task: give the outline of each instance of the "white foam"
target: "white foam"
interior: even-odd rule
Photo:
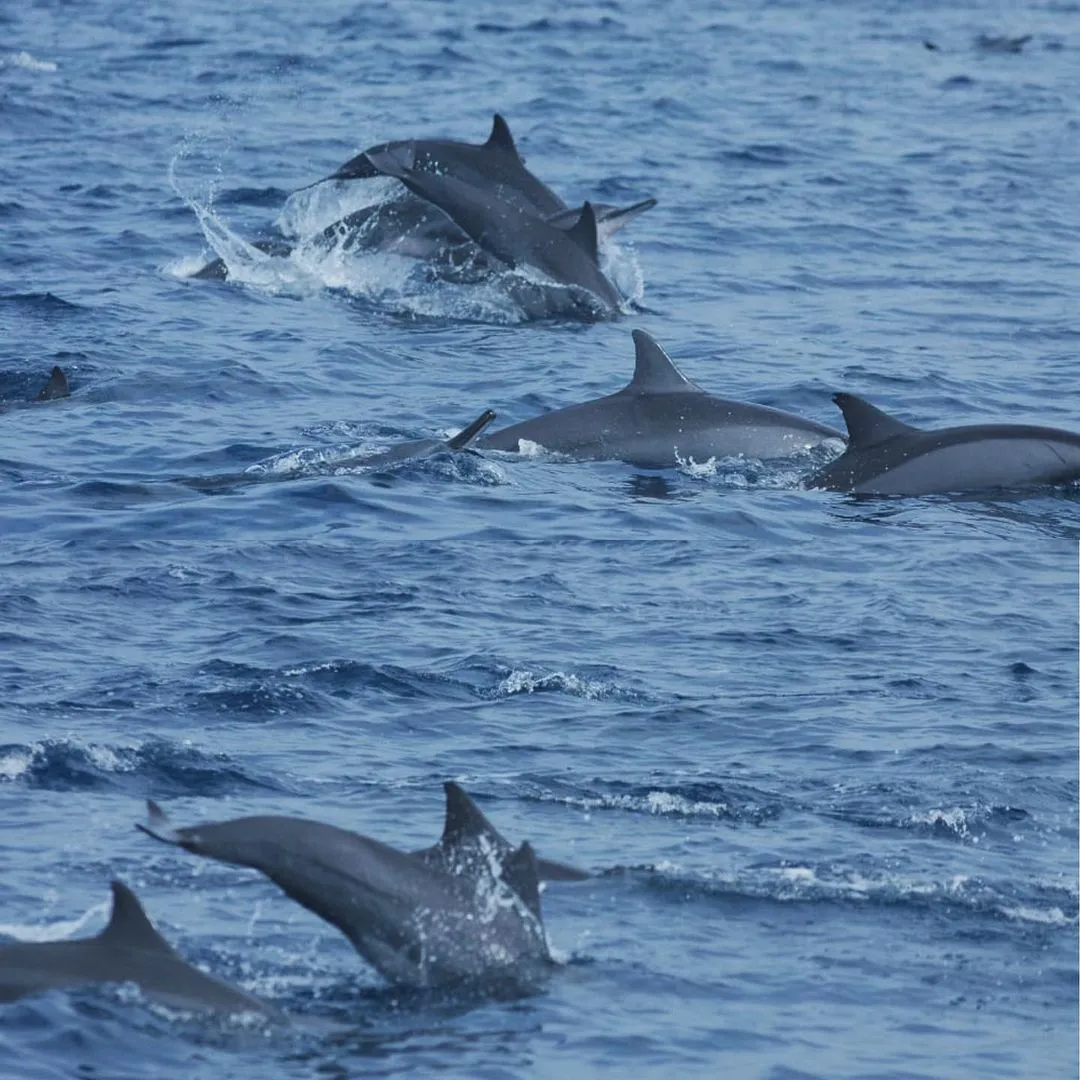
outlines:
[[[39,60],[26,51],[21,51],[17,53],[11,53],[0,58],[0,67],[16,67],[31,71],[47,73],[56,71],[58,66],[55,62]]]

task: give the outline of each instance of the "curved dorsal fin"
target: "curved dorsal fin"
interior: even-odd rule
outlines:
[[[583,205],[577,222],[566,231],[566,235],[581,247],[593,263],[598,263],[598,224],[594,209],[590,202],[586,201]]]
[[[504,883],[514,890],[529,910],[539,921],[541,917],[538,868],[535,853],[530,843],[526,840],[518,849],[507,856],[503,861],[501,876]]]
[[[499,114],[494,114],[491,133],[485,144],[486,148],[509,153],[520,159],[518,152],[508,125],[504,118]]]
[[[467,842],[474,841],[481,837],[487,837],[496,847],[507,844],[486,818],[467,793],[456,782],[448,781],[444,785],[446,797],[446,813],[441,845],[446,849],[452,850]]]
[[[46,401],[69,397],[69,385],[65,374],[59,366],[54,366],[48,382],[37,396],[37,401]]]
[[[173,955],[174,950],[154,928],[134,893],[120,881],[114,880],[111,884],[113,899],[113,910],[108,924],[97,939],[100,943],[119,948],[130,948],[160,952]]]
[[[496,414],[493,410],[487,409],[479,417],[447,441],[447,446],[452,450],[461,450],[467,448],[482,430],[496,418]]]
[[[683,375],[663,349],[649,334],[641,330],[634,330],[632,335],[635,344],[636,356],[635,370],[633,378],[626,389],[632,392],[702,392],[701,389]]]
[[[896,419],[857,396],[841,392],[834,395],[833,400],[841,410],[848,430],[849,446],[854,449],[866,449],[899,435],[919,430]]]

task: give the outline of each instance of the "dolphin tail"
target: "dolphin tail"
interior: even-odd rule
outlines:
[[[602,215],[598,215],[598,226],[602,235],[606,237],[617,231],[635,217],[657,205],[657,199],[650,197],[637,203],[624,207],[613,207]]]
[[[496,417],[496,413],[488,408],[470,424],[457,434],[447,441],[447,446],[452,450],[464,450]]]
[[[148,819],[146,823],[136,822],[136,828],[150,836],[160,841],[171,845],[182,846],[182,838],[164,811],[152,800],[147,800]]]
[[[36,400],[41,402],[69,397],[69,385],[65,374],[59,366],[54,366],[48,382],[38,394]]]

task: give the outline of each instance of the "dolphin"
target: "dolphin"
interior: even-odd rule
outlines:
[[[501,115],[495,113],[489,139],[480,145],[445,139],[418,139],[398,140],[376,145],[351,159],[324,180],[368,179],[387,174],[383,168],[384,155],[407,151],[415,169],[420,172],[449,175],[469,184],[495,190],[503,200],[531,213],[546,216],[566,209],[566,205],[552,190],[529,171],[518,151],[508,125]]]
[[[926,430],[907,425],[853,394],[837,393],[833,399],[842,411],[848,430],[847,451],[805,481],[804,487],[876,495],[920,495],[1061,483],[1080,479],[1080,435],[1054,428],[1005,424],[985,424]]]
[[[281,816],[260,816],[176,829],[157,805],[149,801],[149,822],[136,826],[158,840],[216,860],[260,870],[294,900],[343,932],[363,958],[390,982],[424,988],[496,979],[519,983],[542,973],[553,964],[542,924],[536,857],[527,841],[502,860],[493,851],[486,874],[452,874],[370,838],[328,824]]]
[[[491,824],[469,795],[455,781],[446,781],[444,785],[446,800],[446,814],[443,834],[437,844],[412,854],[431,867],[455,874],[476,874],[487,867],[493,852],[502,861],[513,853],[513,847]],[[559,881],[577,881],[586,879],[591,875],[573,867],[537,857],[536,861],[538,877],[542,880]]]
[[[478,449],[517,451],[524,440],[553,451],[583,460],[620,460],[644,468],[668,468],[692,460],[699,462],[738,455],[763,460],[783,457],[817,446],[830,439],[843,440],[840,431],[770,407],[713,397],[685,377],[652,337],[641,330],[633,331],[637,363],[632,381],[622,390],[603,398],[557,410],[494,432],[478,441]]]
[[[255,1013],[279,1017],[277,1010],[241,990],[207,975],[185,961],[156,931],[132,890],[119,881],[112,881],[113,909],[108,925],[96,937],[69,941],[0,945],[0,1002],[12,1002],[24,996],[53,989],[103,983],[134,982],[152,1000],[180,1010],[208,1009],[230,1013]]]
[[[396,177],[415,194],[439,207],[481,248],[513,269],[522,264],[537,269],[560,285],[575,286],[590,293],[610,312],[619,311],[623,298],[600,270],[598,259],[599,240],[596,212],[589,202],[584,203],[576,222],[568,228],[560,228],[541,217],[480,187],[451,175],[430,173],[417,169],[412,149],[406,147],[369,154],[385,174]]]
[[[260,482],[286,480],[318,473],[335,472],[342,469],[365,467],[373,470],[395,466],[411,460],[419,460],[440,452],[457,452],[466,451],[479,433],[496,418],[496,413],[490,409],[485,411],[457,434],[445,440],[432,438],[406,441],[372,453],[355,454],[288,468],[274,468],[275,464],[292,457],[292,454],[278,456],[249,466],[244,472],[192,477],[176,477],[169,481],[207,494],[231,491],[242,485]]]

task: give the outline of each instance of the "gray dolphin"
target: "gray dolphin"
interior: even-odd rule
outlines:
[[[552,964],[542,924],[536,858],[528,842],[503,859],[492,850],[487,874],[451,874],[379,842],[331,825],[288,817],[262,816],[176,829],[160,809],[150,801],[148,823],[136,826],[156,839],[217,860],[260,870],[291,898],[343,932],[361,956],[389,981],[422,988],[482,980],[530,981]]]
[[[456,782],[448,781],[444,783],[446,799],[446,814],[443,834],[436,844],[413,854],[429,866],[454,874],[473,874],[486,870],[493,852],[502,861],[512,854],[514,848],[491,824],[469,795]],[[576,881],[588,879],[589,874],[570,866],[537,857],[536,861],[538,877],[542,880],[561,881]]]
[[[369,154],[384,174],[396,177],[415,194],[440,208],[479,246],[512,269],[524,265],[538,269],[558,284],[576,286],[593,294],[609,312],[619,311],[622,299],[616,288],[603,274],[598,263],[598,229],[595,211],[588,201],[584,204],[575,223],[570,228],[559,228],[533,212],[501,198],[499,194],[448,174],[430,173],[417,169],[411,148],[400,147]]]
[[[445,139],[418,139],[398,140],[376,145],[354,157],[324,180],[367,179],[386,174],[381,161],[383,155],[407,151],[415,169],[420,172],[444,174],[483,188],[496,188],[502,199],[532,213],[547,216],[566,209],[566,205],[552,190],[529,171],[518,152],[508,125],[502,116],[495,114],[489,139],[480,145]]]
[[[909,426],[854,395],[839,392],[833,399],[842,410],[850,438],[846,452],[805,481],[805,487],[865,494],[892,495],[919,495],[1061,483],[1080,479],[1080,435],[1064,430],[1026,425],[986,424],[925,430]]]
[[[503,429],[477,441],[478,449],[517,451],[524,440],[580,460],[621,460],[643,468],[668,468],[692,459],[698,463],[733,456],[767,459],[782,458],[832,439],[843,440],[839,431],[792,414],[761,405],[732,401],[712,396],[686,378],[652,337],[640,330],[633,331],[637,363],[632,381],[613,395],[554,411]]]
[[[178,1009],[208,1009],[231,1013],[252,1012],[279,1017],[277,1010],[247,993],[209,976],[183,960],[153,927],[134,893],[119,881],[112,881],[113,909],[108,925],[96,937],[69,941],[0,945],[0,1002],[11,1002],[29,994],[90,984],[135,982],[149,999]]]

